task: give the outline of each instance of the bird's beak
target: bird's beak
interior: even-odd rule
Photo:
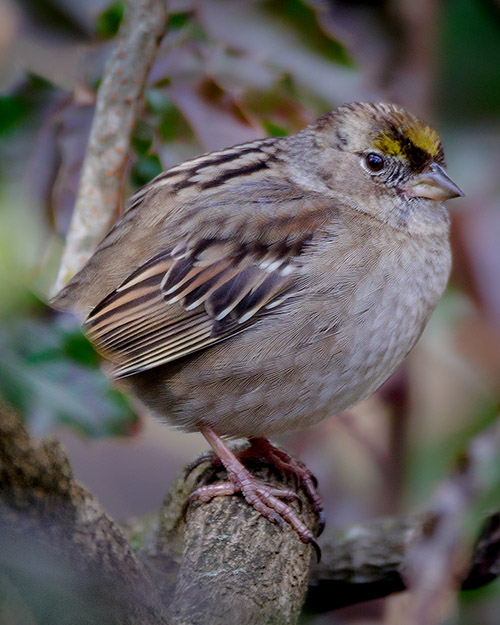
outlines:
[[[445,171],[440,165],[433,163],[430,168],[430,170],[418,175],[410,180],[404,188],[405,193],[410,197],[417,197],[426,198],[439,201],[444,201],[453,198],[464,196],[464,194],[456,184],[451,179]]]

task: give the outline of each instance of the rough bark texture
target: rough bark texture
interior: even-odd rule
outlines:
[[[405,573],[409,550],[425,535],[431,519],[428,514],[375,519],[336,530],[327,531],[321,541],[323,556],[320,563],[312,564],[305,610],[316,613],[327,612],[368,600],[381,598],[408,589]],[[500,513],[495,513],[486,518],[473,551],[469,567],[465,574],[461,589],[466,590],[482,587],[497,578],[500,573]]]
[[[321,562],[312,566],[306,608],[313,612],[325,612],[366,600],[382,597],[405,589],[405,584],[401,574],[406,551],[411,543],[421,532],[422,518],[413,516],[376,519],[344,528],[326,530],[322,543],[323,556]]]
[[[146,562],[141,562],[120,529],[104,512],[93,496],[74,480],[67,458],[55,441],[33,442],[16,414],[0,403],[0,559],[8,576],[0,586],[3,593],[14,583],[15,590],[7,594],[17,602],[17,593],[33,611],[35,624],[41,612],[49,610],[51,622],[68,617],[67,609],[76,623],[102,622],[146,625],[150,623],[227,623],[228,619],[243,624],[296,624],[307,589],[311,552],[287,526],[281,530],[256,514],[239,496],[218,498],[207,504],[192,504],[184,521],[181,508],[189,493],[199,485],[224,477],[202,466],[174,484],[162,508],[159,528],[143,551]],[[50,585],[50,608],[40,605],[40,597],[29,597],[44,576]],[[310,526],[316,521],[303,494],[300,515]],[[291,486],[282,478],[263,469],[258,474],[275,485]],[[87,620],[78,620],[77,616],[82,609],[87,615]]]
[[[43,578],[50,578],[54,584],[64,583],[59,589],[59,601],[71,601],[70,595],[86,594],[100,618],[132,625],[168,623],[156,590],[148,571],[135,554],[118,526],[106,515],[97,501],[88,491],[75,481],[66,456],[56,441],[33,442],[15,413],[0,402],[0,559],[3,565],[16,579],[22,578],[26,601],[42,599],[30,591],[30,580],[26,578],[26,566],[32,574],[31,578],[35,583],[33,591]]]
[[[166,0],[129,0],[124,19],[113,51],[105,69],[97,97],[95,113],[81,175],[78,195],[67,240],[53,294],[57,293],[83,265],[103,237],[118,214],[123,171],[126,163],[131,134],[141,101],[145,82],[160,42],[165,32],[166,18]]]
[[[186,625],[206,623],[270,624],[291,625],[297,622],[306,595],[312,551],[312,547],[303,544],[286,523],[281,530],[259,515],[239,496],[214,498],[209,504],[192,503],[186,513],[187,525],[182,524],[182,503],[193,488],[225,477],[223,472],[217,475],[212,469],[205,470],[201,467],[184,481],[177,482],[166,499],[160,515],[161,521],[157,536],[157,548],[159,553],[171,553],[174,528],[184,527],[182,538],[183,552],[171,613],[175,623]],[[261,468],[255,471],[259,478],[278,487],[292,487],[283,477]],[[292,504],[310,528],[316,521],[305,495],[300,492],[302,505]]]

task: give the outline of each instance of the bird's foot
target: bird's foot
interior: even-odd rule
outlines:
[[[317,490],[317,479],[306,465],[290,456],[287,452],[273,445],[268,439],[264,438],[249,438],[250,446],[243,450],[238,454],[238,458],[244,463],[246,459],[253,459],[257,458],[275,468],[280,472],[294,479],[297,486],[301,486],[305,491],[318,518],[318,525],[317,536],[320,536],[324,529],[325,525],[325,516],[322,501]]]
[[[306,465],[290,456],[287,452],[273,445],[268,439],[261,437],[254,437],[249,439],[250,446],[232,453],[243,464],[259,461],[294,479],[297,487],[301,486],[305,491],[318,518],[318,527],[316,535],[320,536],[325,526],[325,516],[322,501],[317,491],[317,479]],[[186,467],[186,475],[205,462],[209,462],[212,468],[220,468],[224,466],[222,460],[213,450],[201,455]]]
[[[219,462],[225,467],[228,477],[228,481],[203,486],[194,491],[187,499],[184,505],[185,512],[190,503],[195,500],[206,502],[217,496],[241,493],[247,502],[263,516],[280,527],[286,522],[292,527],[302,541],[307,544],[311,544],[315,550],[319,561],[321,553],[312,533],[295,512],[286,502],[295,500],[301,502],[295,490],[275,488],[257,481],[239,459],[213,430],[207,428],[201,431],[214,449],[216,456],[204,455],[202,461],[190,466],[190,470],[202,462],[210,459],[216,466]],[[280,463],[279,470],[288,473],[292,472],[300,483],[306,485],[301,476],[295,469],[294,464],[302,464],[288,461],[292,459],[286,453],[276,449],[265,439],[251,439],[251,445],[249,449],[238,453],[246,459],[262,459],[267,463],[271,463],[275,466],[274,460],[279,459]],[[271,458],[266,450],[265,458],[262,454],[266,445],[260,441],[265,441],[270,449],[280,452]],[[308,473],[308,479],[313,480],[309,471],[302,465]],[[249,452],[253,447],[257,454]]]

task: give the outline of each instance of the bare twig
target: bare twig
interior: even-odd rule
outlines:
[[[422,525],[422,518],[414,516],[406,517],[389,517],[360,523],[344,528],[327,530],[321,541],[323,556],[321,562],[312,566],[306,608],[315,613],[326,612],[363,601],[382,597],[404,590],[405,585],[401,575],[401,570],[408,546],[419,532]]]
[[[496,512],[485,519],[484,523],[475,547],[469,571],[462,585],[462,590],[470,590],[478,588],[496,579],[500,574],[500,512]]]
[[[82,170],[78,195],[67,240],[54,290],[54,295],[80,269],[108,230],[119,209],[122,178],[132,131],[148,73],[165,30],[166,18],[165,0],[129,0],[123,23],[120,29],[114,50],[106,66],[97,98],[95,114]]]

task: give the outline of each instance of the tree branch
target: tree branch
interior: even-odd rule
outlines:
[[[303,544],[286,523],[282,531],[261,516],[240,497],[218,497],[205,504],[194,503],[188,508],[185,524],[182,517],[182,506],[190,492],[199,486],[226,478],[224,471],[217,473],[205,465],[174,484],[162,507],[156,541],[155,558],[166,558],[167,566],[173,566],[169,558],[178,562],[179,570],[174,599],[170,609],[175,623],[184,625],[206,622],[233,622],[243,625],[256,624],[291,625],[297,622],[307,588],[312,548]],[[253,471],[258,478],[279,488],[289,488],[293,486],[282,476],[261,467]],[[304,493],[300,492],[301,506],[296,508],[303,520],[310,528],[317,521]],[[181,543],[184,549],[179,559]]]
[[[106,515],[95,498],[74,479],[66,456],[56,441],[33,442],[16,414],[0,401],[0,557],[5,567],[19,577],[19,567],[25,566],[25,557],[32,557],[37,564],[36,576],[40,579],[54,575],[68,575],[74,582],[73,593],[98,588],[102,603],[100,610],[110,614],[122,623],[137,625],[167,623],[165,612],[148,570],[132,550],[118,526]],[[29,583],[25,591],[29,604],[33,589]],[[64,602],[65,586],[61,586],[59,600]]]
[[[318,614],[369,600],[381,598],[409,589],[404,573],[410,550],[428,530],[430,515],[411,515],[372,520],[328,532],[321,540],[323,557],[320,563],[312,565],[305,610]],[[485,519],[470,560],[469,568],[462,583],[462,590],[478,589],[496,579],[500,573],[500,512],[495,512]]]
[[[316,613],[326,612],[365,601],[386,596],[405,589],[405,584],[401,573],[408,547],[422,529],[422,517],[409,516],[376,519],[344,528],[327,530],[322,538],[321,544],[323,556],[321,562],[312,566],[305,610]]]
[[[500,513],[496,512],[486,518],[468,564],[463,558],[463,521],[467,512],[481,494],[491,488],[492,464],[498,461],[498,450],[500,446],[500,423],[496,422],[493,426],[471,439],[466,452],[459,459],[454,473],[439,486],[431,503],[429,512],[423,515],[373,520],[329,533],[322,540],[323,558],[320,564],[312,567],[310,587],[306,607],[314,612],[323,612],[366,600],[383,597],[406,589],[412,590],[411,612],[407,616],[408,623],[430,623],[434,608],[447,592],[454,592],[461,587],[465,590],[486,585],[500,574]]]
[[[494,463],[498,461],[498,454],[500,447],[500,421],[497,417],[496,422],[489,428],[481,432],[470,440],[466,451],[458,457],[454,472],[438,487],[431,501],[429,519],[419,540],[414,543],[408,553],[405,565],[404,575],[412,594],[407,616],[407,625],[432,625],[436,620],[439,608],[461,584],[466,574],[463,561],[464,539],[464,521],[469,510],[482,494],[491,487]]]
[[[127,158],[131,134],[137,115],[147,77],[166,27],[166,0],[129,0],[113,53],[107,63],[97,97],[95,113],[82,169],[77,199],[53,294],[57,293],[64,285],[83,265],[92,253],[96,245],[108,231],[118,212],[123,172]]]

